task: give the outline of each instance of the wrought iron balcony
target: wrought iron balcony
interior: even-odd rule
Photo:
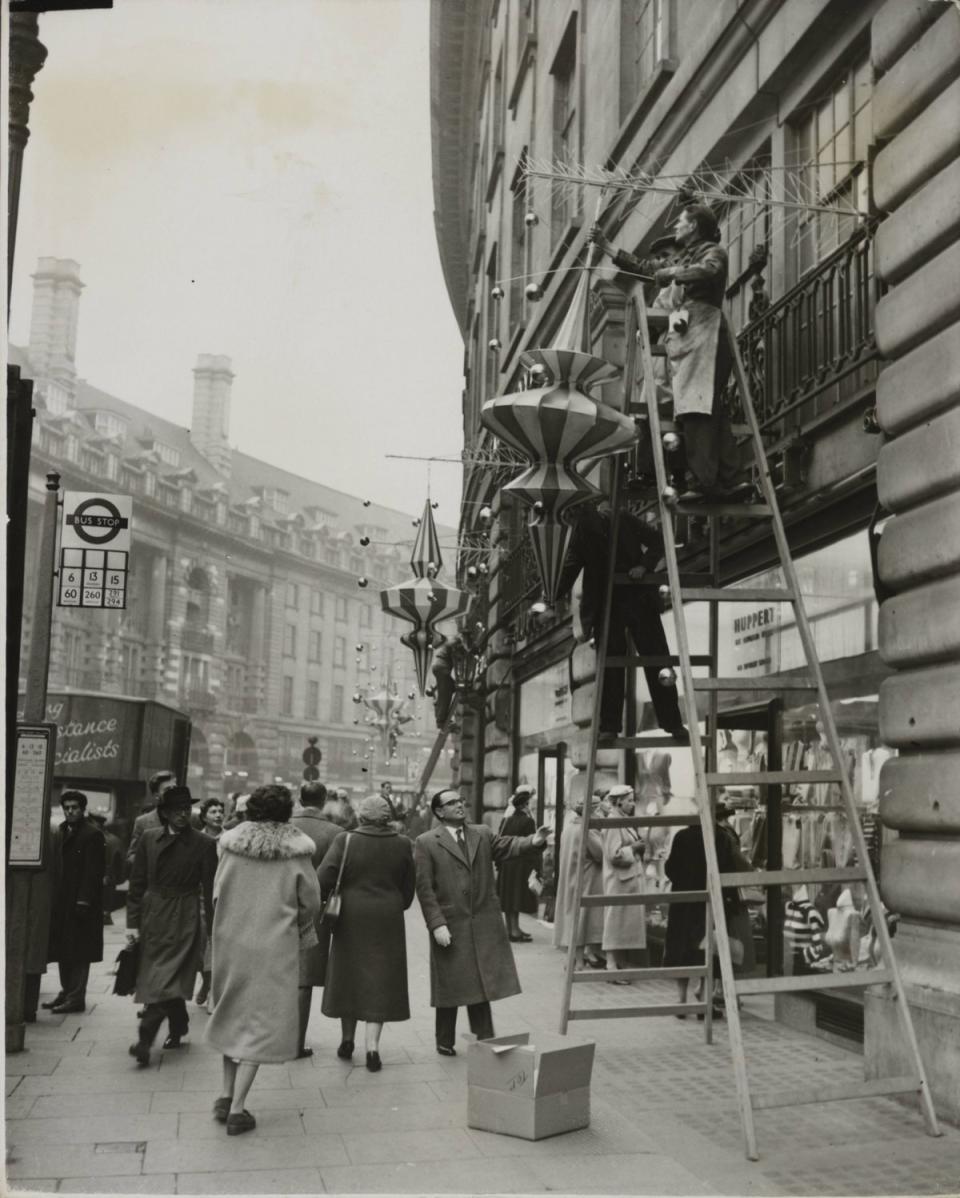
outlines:
[[[219,697],[203,685],[188,684],[181,687],[181,699],[190,709],[200,712],[208,712],[216,709]]]
[[[874,382],[878,372],[873,320],[877,289],[873,263],[874,226],[864,225],[836,250],[803,277],[799,283],[743,328],[737,338],[752,388],[757,415],[762,428],[772,431],[803,430]],[[726,398],[734,412],[737,407],[735,381],[731,379]]]

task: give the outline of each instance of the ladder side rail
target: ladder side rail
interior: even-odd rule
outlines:
[[[667,483],[666,472],[645,302],[641,294],[639,298],[640,315],[639,330],[653,456],[658,484],[660,515],[674,615],[674,623],[686,699],[698,805],[700,812],[707,872],[707,881],[724,993],[727,1003],[726,1011],[738,1102],[747,1155],[750,1160],[758,1159],[755,1130],[736,995],[730,946],[724,913],[714,826],[709,796],[690,657],[690,647],[684,612],[672,519],[662,497]]]
[[[928,1081],[901,977],[884,915],[883,903],[868,851],[848,776],[843,764],[835,720],[782,519],[753,404],[752,397],[736,338],[731,328],[725,323],[743,406],[752,434],[757,469],[765,499],[772,511],[772,528],[787,587],[793,591],[796,622],[808,665],[816,681],[821,717],[829,746],[840,775],[841,791],[855,846],[866,875],[865,881],[874,923],[886,966],[891,973],[901,1027],[920,1082],[921,1105],[927,1132],[932,1135],[940,1134]]]
[[[560,1014],[559,1033],[565,1036],[569,1022],[576,954],[582,923],[586,916],[586,910],[583,906],[583,872],[589,838],[592,806],[591,801],[596,770],[601,707],[616,564],[616,549],[619,532],[620,496],[622,473],[622,457],[618,454],[613,460],[612,507],[609,558],[600,627],[596,645],[596,667],[590,740],[579,842],[575,858],[574,897]],[[623,408],[627,406],[635,368],[635,352],[632,344],[635,340],[636,310],[634,305],[629,305],[627,315],[627,351],[623,380],[624,397]]]
[[[455,696],[451,704],[450,710],[438,732],[427,760],[422,771],[417,790],[417,798],[424,795],[445,743],[459,703],[459,697]]]

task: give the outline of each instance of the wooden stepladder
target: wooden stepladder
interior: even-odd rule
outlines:
[[[628,581],[614,574],[623,473],[619,461],[614,465],[612,535],[603,627],[598,638],[596,685],[585,794],[593,793],[598,744],[601,687],[606,666],[678,666],[687,708],[695,782],[697,815],[591,819],[586,801],[578,848],[572,927],[578,929],[585,908],[608,905],[701,902],[707,906],[705,964],[699,967],[610,970],[602,977],[636,981],[675,977],[704,977],[705,1003],[571,1009],[573,984],[598,981],[597,972],[575,969],[576,943],[569,945],[559,1027],[565,1034],[569,1020],[660,1015],[703,1011],[707,1043],[711,1041],[712,960],[719,961],[736,1089],[747,1158],[758,1160],[754,1109],[916,1092],[928,1135],[940,1134],[926,1075],[849,778],[845,771],[835,722],[790,552],[746,375],[734,335],[725,321],[720,335],[728,338],[763,502],[678,504],[669,482],[662,440],[662,427],[652,361],[666,352],[653,338],[667,326],[668,313],[647,309],[639,291],[628,317],[628,356],[625,371],[627,409],[638,364],[642,371],[644,404],[655,466],[667,576],[675,626],[677,657],[658,659],[633,655],[625,659],[606,656],[613,586]],[[744,1051],[738,997],[746,995],[885,985],[892,989],[911,1072],[902,1076],[806,1090],[790,1086],[752,1098]],[[723,903],[723,888],[788,886],[831,882],[864,884],[883,962],[880,968],[763,978],[735,978]],[[844,868],[809,868],[719,873],[713,795],[722,786],[788,784],[797,782],[838,784],[858,864]],[[809,691],[817,695],[821,722],[833,762],[831,770],[718,772],[716,758],[718,699],[723,692],[745,691]],[[707,878],[705,891],[609,896],[581,893],[589,828],[671,826],[700,825],[703,831]],[[718,607],[722,602],[790,602],[807,664],[804,675],[717,677]],[[783,587],[720,587],[717,521],[723,517],[769,520],[784,581]],[[676,514],[708,517],[710,524],[710,575],[680,575],[674,520]],[[709,653],[692,655],[684,605],[691,602],[709,603]],[[670,738],[626,736],[609,743],[618,748],[644,748],[673,743]],[[696,695],[706,695],[705,731],[701,729],[696,706]],[[708,667],[708,676],[694,675],[694,667]]]

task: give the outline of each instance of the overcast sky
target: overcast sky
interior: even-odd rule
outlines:
[[[429,105],[429,0],[115,0],[114,10],[42,14],[39,33],[50,54],[35,83],[23,179],[10,329],[13,342],[27,343],[32,273],[39,255],[77,259],[84,282],[77,347],[78,372],[88,382],[187,426],[190,422],[193,367],[198,353],[228,354],[235,369],[230,439],[238,448],[318,481],[398,508],[420,512],[426,487],[426,464],[386,460],[387,453],[456,455],[459,451],[462,342],[444,289],[433,225]],[[433,465],[432,488],[443,524],[457,525],[460,466]]]

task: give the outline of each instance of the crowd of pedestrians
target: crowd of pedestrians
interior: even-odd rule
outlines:
[[[289,789],[280,784],[196,806],[189,790],[166,771],[150,779],[151,809],[136,819],[127,853],[127,942],[136,959],[137,1033],[129,1054],[146,1066],[159,1031],[167,1023],[163,1049],[179,1049],[190,1029],[189,1000],[208,1011],[204,1036],[223,1058],[223,1085],[212,1114],[234,1136],[257,1126],[245,1103],[260,1065],[310,1057],[306,1040],[314,988],[323,987],[322,1013],[340,1024],[337,1057],[353,1060],[362,1023],[364,1064],[373,1073],[381,1070],[380,1044],[385,1025],[410,1019],[404,915],[417,897],[426,924],[436,1051],[454,1057],[458,1011],[465,1006],[470,1029],[480,1039],[495,1035],[491,1003],[521,991],[511,945],[531,941],[519,917],[538,914],[541,897],[558,948],[574,943],[576,967],[621,970],[647,963],[646,907],[636,904],[589,906],[573,917],[584,801],[568,809],[558,846],[528,811],[536,792],[527,784],[517,787],[498,830],[468,821],[464,799],[457,789],[445,789],[403,811],[387,784],[354,805],[345,791],[304,782],[296,805]],[[86,812],[87,796],[68,789],[59,797],[63,818],[52,843],[55,881],[46,961],[28,971],[28,1016],[39,995],[39,976],[48,961],[59,965],[60,991],[43,1006],[58,1014],[84,1011],[89,963],[103,959],[103,923],[123,873],[121,843]],[[632,817],[638,800],[632,786],[621,785],[590,797],[591,823],[582,857],[581,894],[643,894],[650,833],[630,826],[602,826],[607,817]],[[705,915],[702,903],[670,907],[664,964],[692,967],[702,963]],[[676,833],[665,873],[681,889],[703,889],[704,854],[699,826]],[[722,868],[747,868],[721,825],[717,835]]]

